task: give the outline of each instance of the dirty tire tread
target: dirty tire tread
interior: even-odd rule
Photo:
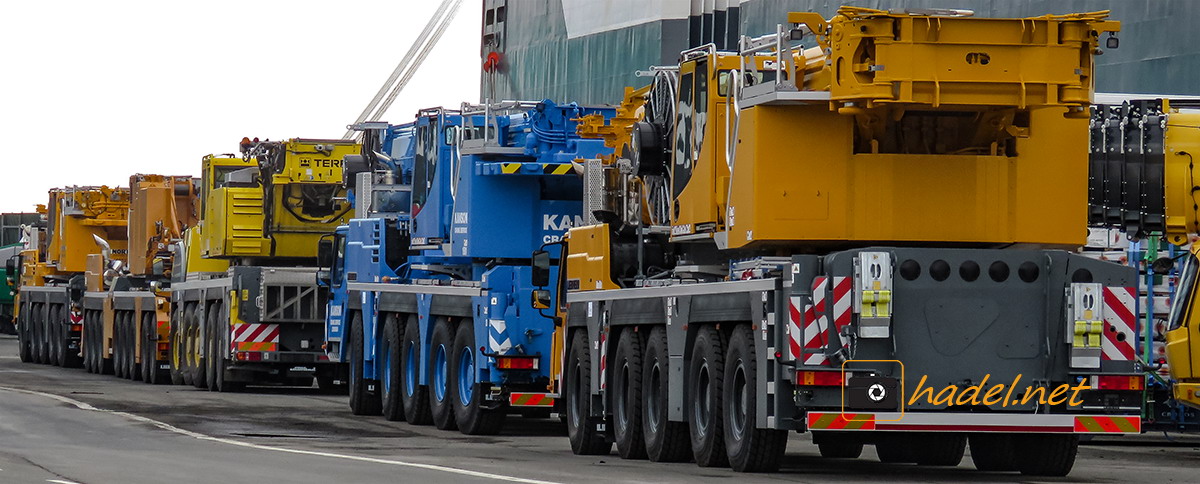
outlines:
[[[431,339],[430,354],[426,355],[431,373],[429,377],[430,384],[429,399],[432,418],[435,427],[441,430],[457,430],[457,425],[451,400],[453,396],[450,391],[452,387],[451,382],[452,377],[450,373],[454,336],[454,327],[446,318],[439,318],[434,326]],[[433,362],[439,350],[439,346],[444,347],[446,362],[445,376],[446,380],[446,386],[443,400],[438,403],[434,376],[437,370]]]
[[[386,373],[381,378],[387,378],[391,374],[391,382],[380,381],[380,390],[382,394],[382,412],[386,420],[393,421],[403,421],[405,416],[401,394],[401,372],[402,372],[400,355],[403,336],[400,327],[402,323],[396,315],[392,314],[386,318],[383,339],[385,343],[384,351],[389,357],[385,359],[384,364],[391,366],[390,373]],[[384,385],[388,385],[392,388],[390,392],[383,392]]]
[[[573,453],[577,455],[608,455],[613,444],[597,433],[589,421],[590,405],[591,371],[590,348],[585,330],[577,330],[572,338],[569,354],[566,378],[570,379],[565,386],[567,392],[571,392],[565,403],[567,416],[568,437]],[[570,409],[572,394],[581,408]],[[579,423],[573,423],[571,416],[572,412],[578,416]],[[577,373],[579,382],[573,381]]]
[[[415,425],[429,425],[433,422],[429,404],[428,387],[419,384],[419,372],[417,376],[417,382],[414,386],[413,394],[409,396],[403,385],[407,385],[407,370],[402,376],[401,397],[405,414],[405,420],[409,423]],[[418,373],[423,356],[421,347],[419,319],[411,314],[404,325],[403,337],[404,343],[401,349],[401,357],[404,362],[408,362],[409,341],[414,342],[413,349],[417,352],[412,359],[416,363]]]
[[[722,397],[723,406],[719,410],[725,417],[721,424],[725,426],[723,442],[728,461],[732,469],[738,472],[774,472],[779,469],[787,444],[788,434],[786,430],[766,429],[756,428],[757,388],[757,362],[754,351],[754,336],[748,324],[739,324],[734,329],[726,345],[723,376],[727,379],[733,379],[738,368],[736,357],[742,359],[748,393],[749,408],[746,413],[746,434],[739,446],[733,434],[734,430],[729,420],[728,406],[735,402],[738,396],[732,393],[736,390],[727,380],[721,390],[726,393]]]
[[[697,465],[703,467],[724,467],[729,465],[728,457],[725,449],[724,428],[724,415],[722,401],[725,364],[725,350],[721,333],[712,326],[703,326],[698,331],[693,344],[692,358],[688,365],[687,380],[688,396],[685,401],[692,453]],[[707,365],[710,394],[709,421],[701,425],[701,416],[697,415],[696,405],[700,400],[698,379],[701,371]],[[706,434],[701,436],[701,427],[707,427]]]
[[[982,471],[1012,471],[1017,470],[1014,442],[1013,436],[1006,434],[972,434],[968,438],[972,461],[976,469]]]
[[[647,407],[653,383],[647,371],[652,369],[655,362],[660,362],[661,383],[657,393],[665,398],[669,391],[669,359],[666,329],[661,326],[655,326],[650,332],[646,340],[645,349],[642,361],[643,365],[643,388],[642,392],[643,404],[641,412],[648,459],[653,462],[684,462],[691,459],[691,450],[687,422],[669,422],[666,401],[661,402],[659,419],[662,428],[657,430],[652,427]]]
[[[1025,435],[1017,439],[1016,452],[1018,470],[1025,475],[1052,477],[1066,476],[1072,468],[1077,455],[1078,445],[1078,437],[1074,435]]]
[[[642,426],[642,364],[643,350],[639,333],[630,327],[620,333],[614,361],[613,400],[626,396],[624,404],[628,414],[628,425],[622,425],[617,411],[619,402],[613,401],[613,420],[614,438],[618,454],[625,459],[645,459],[647,455],[645,439]],[[625,364],[629,365],[628,389],[622,385]]]
[[[460,323],[455,335],[451,356],[449,361],[448,392],[457,425],[461,433],[468,435],[494,435],[500,432],[505,422],[507,408],[502,407],[490,410],[484,408],[483,392],[476,388],[472,394],[472,403],[467,406],[462,405],[458,387],[459,383],[458,377],[460,360],[460,352],[465,348],[472,351],[475,364],[479,364],[479,354],[475,350],[473,319],[465,319]]]

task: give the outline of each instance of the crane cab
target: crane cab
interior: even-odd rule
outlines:
[[[1177,293],[1171,308],[1168,330],[1166,334],[1167,344],[1166,354],[1170,375],[1176,382],[1174,386],[1174,395],[1177,400],[1190,406],[1200,408],[1200,290],[1197,286],[1197,272],[1200,272],[1200,261],[1196,258],[1200,250],[1200,246],[1194,246],[1185,264],[1180,280]]]

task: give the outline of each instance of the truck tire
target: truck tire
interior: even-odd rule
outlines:
[[[1053,476],[1057,477],[1066,476],[1071,470],[1077,454],[1079,439],[1077,435],[1054,435],[1033,434],[1022,435],[1015,439],[1016,459],[1018,469],[1022,474],[1036,476]]]
[[[230,327],[223,307],[217,306],[217,310],[210,312],[209,364],[210,390],[223,393],[238,392],[244,389],[246,383],[227,380],[228,359],[230,346]],[[299,386],[312,386],[311,378],[306,382],[302,382]]]
[[[568,354],[565,378],[566,408],[566,420],[569,440],[573,453],[577,455],[606,455],[610,453],[612,445],[589,421],[591,410],[591,371],[590,348],[585,330],[576,330],[572,339]]]
[[[80,349],[82,356],[83,369],[88,373],[93,373],[93,369],[91,354],[93,350],[90,341],[93,334],[91,328],[91,310],[83,310],[83,317]]]
[[[418,425],[427,425],[433,422],[429,402],[428,387],[420,384],[420,378],[422,351],[419,321],[415,315],[409,315],[404,326],[403,343],[400,354],[403,362],[401,376],[401,389],[400,393],[406,421],[411,424]]]
[[[721,467],[729,464],[725,446],[724,434],[723,389],[725,364],[724,359],[724,346],[720,332],[712,326],[702,326],[698,331],[694,341],[692,355],[687,374],[688,378],[685,386],[688,390],[685,408],[688,419],[692,454],[698,466],[705,467]]]
[[[364,343],[363,324],[361,312],[356,312],[352,318],[349,330],[351,337],[349,359],[350,374],[349,379],[349,404],[353,415],[379,415],[381,411],[381,402],[378,392],[370,390],[367,385],[378,384],[363,377],[364,353]]]
[[[125,378],[124,349],[124,326],[123,321],[124,317],[124,313],[120,311],[115,311],[113,318],[113,332],[112,349],[113,375],[119,378]]]
[[[20,362],[28,363],[32,361],[32,345],[30,339],[29,325],[27,319],[28,309],[22,309],[20,316],[17,319],[17,331]]]
[[[841,435],[835,432],[813,432],[813,440],[818,446],[819,451],[822,457],[829,458],[839,458],[852,459],[860,457],[864,446],[860,440],[848,438],[851,436]]]
[[[452,405],[449,381],[451,380],[450,363],[454,338],[454,328],[446,318],[440,316],[435,323],[431,339],[430,362],[429,366],[430,370],[430,404],[432,419],[436,428],[443,430],[453,430],[457,428]]]
[[[178,349],[172,347],[172,351],[179,352],[179,375],[180,379],[187,386],[191,386],[193,373],[192,366],[191,339],[192,319],[196,318],[196,304],[192,303],[188,303],[184,305],[184,317],[181,318],[178,326],[175,330],[175,339],[179,341]]]
[[[382,404],[382,411],[386,420],[393,421],[403,421],[405,416],[401,395],[402,381],[401,349],[404,329],[400,320],[400,315],[396,313],[387,313],[381,349],[383,374],[380,379],[380,385]]]
[[[169,328],[168,336],[169,348],[168,354],[169,362],[169,372],[170,384],[175,385],[181,385],[185,383],[184,378],[182,353],[180,350],[182,347],[181,341],[180,322],[186,318],[187,310],[186,304],[178,311],[173,311],[169,321],[168,320]]]
[[[654,462],[680,462],[688,460],[691,456],[687,425],[683,422],[671,422],[668,417],[668,397],[670,388],[668,364],[669,360],[666,330],[661,326],[656,326],[650,332],[646,340],[645,351],[642,361],[642,407],[641,411],[643,432],[648,459]]]
[[[141,381],[142,376],[138,362],[137,348],[138,328],[139,323],[136,319],[136,313],[132,311],[127,313],[125,324],[126,334],[126,351],[127,377],[132,381]]]
[[[36,337],[37,341],[37,362],[41,364],[50,364],[50,354],[48,330],[48,308],[43,304],[38,304],[37,321],[36,327],[37,331]]]
[[[63,367],[65,350],[63,343],[64,336],[61,305],[50,305],[48,327],[50,354],[49,365]]]
[[[140,360],[138,367],[142,382],[148,384],[153,384],[154,376],[151,374],[156,371],[156,366],[154,360],[153,344],[148,336],[154,331],[152,313],[146,311],[138,323],[140,328],[139,335],[136,339]]]
[[[977,470],[984,471],[1010,471],[1017,470],[1013,434],[982,433],[970,434],[968,438],[973,463]]]
[[[916,456],[912,446],[913,442],[906,434],[887,434],[879,437],[879,440],[875,444],[876,452],[880,462],[887,463],[916,463]]]
[[[966,434],[942,433],[932,433],[921,436],[917,441],[921,444],[915,448],[916,464],[924,466],[956,466],[960,464],[964,455],[966,444]]]
[[[506,409],[502,407],[492,409],[486,408],[488,404],[477,380],[477,366],[479,359],[478,351],[475,343],[474,324],[472,319],[462,319],[456,332],[449,365],[451,378],[448,383],[450,399],[458,429],[465,435],[494,435],[500,433],[506,418]]]
[[[191,357],[192,373],[192,383],[195,388],[203,389],[207,389],[207,364],[205,344],[206,340],[204,331],[207,325],[203,322],[215,307],[215,305],[206,307],[204,311],[198,311],[193,319],[189,334],[190,338],[190,348],[189,353]]]
[[[753,334],[748,324],[743,323],[736,326],[730,336],[725,353],[722,390],[721,407],[725,449],[729,464],[736,472],[774,472],[779,469],[787,445],[788,435],[786,430],[757,428],[757,360],[754,350]]]
[[[618,454],[625,459],[646,459],[645,437],[642,429],[642,360],[643,352],[639,334],[631,326],[620,333],[613,363],[612,400],[614,438]]]

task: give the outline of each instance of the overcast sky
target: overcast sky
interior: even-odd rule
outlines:
[[[380,0],[313,1],[309,0],[103,1],[34,1],[0,0],[0,139],[6,154],[0,178],[0,211],[32,211],[51,187],[75,185],[126,185],[131,174],[197,175],[204,154],[234,152],[242,136],[276,139],[298,137],[340,137],[387,78],[437,7],[438,1]],[[397,124],[411,118],[419,108],[478,100],[480,8],[478,1],[466,0],[442,39],[383,119]]]

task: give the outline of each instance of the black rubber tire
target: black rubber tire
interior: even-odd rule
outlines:
[[[611,388],[612,407],[613,411],[612,424],[615,443],[618,454],[625,459],[646,459],[645,435],[642,430],[642,363],[643,351],[639,334],[631,327],[620,332],[613,363],[613,376]]]
[[[136,314],[133,312],[128,312],[126,319],[126,331],[127,373],[132,381],[141,381],[142,377],[140,366],[137,361],[137,347],[136,345],[139,331],[137,326],[139,323],[136,319]]]
[[[972,461],[976,469],[982,471],[1012,471],[1017,470],[1016,451],[1014,444],[1014,438],[1013,434],[988,433],[977,433],[969,435],[968,439]]]
[[[668,397],[670,389],[669,376],[669,360],[666,330],[661,326],[656,326],[650,332],[646,340],[645,349],[642,361],[642,408],[640,413],[642,417],[642,427],[648,459],[654,462],[681,462],[689,460],[691,456],[687,424],[683,422],[673,422],[668,419]]]
[[[155,331],[153,313],[149,312],[144,312],[140,324],[140,335],[137,340],[140,351],[140,360],[139,369],[143,383],[150,384],[154,384],[157,367],[155,360],[155,340],[151,340],[149,335]]]
[[[400,350],[403,337],[402,333],[403,329],[399,314],[390,313],[385,317],[381,353],[383,360],[381,366],[386,368],[380,379],[380,389],[382,404],[382,412],[386,420],[393,421],[404,421],[404,410],[401,395],[401,374],[402,370]]]
[[[450,362],[455,334],[455,327],[445,318],[438,318],[433,328],[429,356],[430,380],[429,398],[432,420],[436,428],[443,430],[453,430],[457,428],[450,392],[451,388],[450,381],[452,377],[450,371]],[[443,398],[438,399],[438,387],[439,383],[435,377],[438,371],[442,371],[445,378],[443,388]],[[441,369],[436,368],[439,351],[443,352],[445,360]]]
[[[591,413],[591,369],[590,348],[585,330],[576,330],[569,347],[564,377],[565,409],[569,441],[574,455],[608,455],[611,451],[612,445],[589,421],[588,417]]]
[[[502,406],[490,409],[478,382],[472,377],[473,386],[470,390],[469,400],[464,403],[459,372],[463,370],[461,358],[464,352],[470,352],[473,367],[470,371],[475,372],[482,358],[475,344],[473,319],[465,319],[460,322],[456,331],[449,366],[450,371],[448,381],[449,398],[454,412],[456,423],[461,433],[468,435],[494,435],[500,432],[506,420],[506,408]]]
[[[200,389],[207,389],[207,369],[208,361],[206,357],[207,350],[205,346],[206,338],[205,332],[207,327],[206,320],[211,312],[217,308],[213,305],[205,308],[205,310],[196,314],[191,331],[192,371],[193,369],[192,382],[193,386]]]
[[[83,356],[83,368],[88,374],[93,373],[92,356],[94,348],[89,341],[93,337],[91,310],[84,310],[83,315],[83,327],[81,335],[81,352]]]
[[[113,318],[113,336],[112,347],[113,375],[119,378],[126,378],[125,374],[124,335],[124,311],[115,311]]]
[[[45,313],[46,309],[43,304],[38,304],[35,314],[34,334],[35,348],[35,362],[41,364],[47,364],[50,360],[49,353],[48,338],[46,334],[47,328],[47,321],[48,315]]]
[[[689,429],[691,449],[696,463],[702,467],[723,467],[729,464],[725,446],[724,431],[723,390],[725,363],[725,352],[724,343],[721,333],[712,326],[703,326],[698,329],[693,345],[692,356],[688,366],[686,388],[688,388],[685,408]]]
[[[754,339],[749,324],[739,324],[733,329],[728,341],[724,359],[721,407],[725,450],[729,465],[737,472],[774,472],[779,469],[788,441],[787,430],[757,428],[757,360],[754,350]]]
[[[852,439],[834,432],[814,432],[813,439],[817,444],[821,456],[827,458],[852,459],[860,457],[864,447],[862,441],[856,439]]]
[[[196,316],[196,304],[192,303],[188,303],[185,307],[185,311],[182,320],[177,328],[179,345],[178,351],[180,355],[180,375],[184,385],[193,386],[193,377],[195,372],[191,350],[192,346],[191,334],[192,326]]]
[[[27,320],[27,309],[22,308],[20,316],[17,319],[17,325],[19,356],[20,361],[24,363],[30,363],[33,359],[31,337]]]
[[[879,437],[879,440],[875,444],[875,449],[880,462],[887,463],[916,463],[916,456],[913,447],[913,442],[905,434],[887,434]]]
[[[65,346],[64,342],[65,338],[62,317],[62,306],[57,304],[50,306],[49,317],[49,329],[50,365],[62,367],[64,365],[65,351]]]
[[[210,349],[210,371],[213,384],[211,390],[225,393],[240,392],[245,389],[246,383],[239,381],[233,381],[227,378],[230,351],[231,345],[230,340],[231,336],[227,313],[221,309],[212,313],[213,322],[211,326]],[[312,378],[298,382],[298,386],[312,387]]]
[[[115,365],[115,353],[108,353],[111,345],[115,344],[115,331],[113,335],[105,335],[104,313],[102,311],[97,314],[96,328],[97,326],[98,357],[99,373],[103,375],[115,375],[116,370]],[[105,337],[111,336],[113,342],[109,342]],[[106,343],[110,345],[109,349],[105,347]],[[115,315],[113,329],[115,330]]]
[[[220,375],[216,368],[216,364],[220,358],[216,350],[216,344],[215,340],[218,323],[218,315],[221,310],[220,305],[214,305],[208,313],[207,318],[207,324],[205,325],[203,342],[206,358],[206,374],[205,387],[210,391],[217,391],[219,387],[217,380]]]
[[[419,320],[415,315],[409,315],[404,325],[403,338],[403,345],[400,352],[403,363],[401,366],[404,370],[401,375],[401,389],[400,393],[406,421],[415,425],[429,425],[432,421],[428,391],[428,387],[419,383],[419,377],[421,369],[422,353]],[[412,391],[409,393],[408,368],[410,361],[413,367],[413,374],[418,376],[412,384]]]
[[[349,373],[349,404],[353,415],[379,415],[382,411],[377,381],[365,379],[363,373],[364,338],[362,317],[360,312],[355,312],[351,319],[349,330],[350,334]]]
[[[916,453],[916,464],[924,466],[947,466],[952,467],[960,464],[964,455],[966,444],[966,435],[954,433],[927,433],[916,440],[921,444],[915,447]]]
[[[1079,439],[1077,435],[1050,435],[1033,434],[1018,436],[1015,442],[1017,467],[1023,475],[1054,477],[1066,476],[1071,470],[1077,455]]]
[[[177,306],[173,306],[173,310],[169,319],[168,343],[169,383],[173,385],[181,385],[185,383],[182,363],[181,322],[186,319],[187,309],[188,305],[186,304],[181,307]]]

